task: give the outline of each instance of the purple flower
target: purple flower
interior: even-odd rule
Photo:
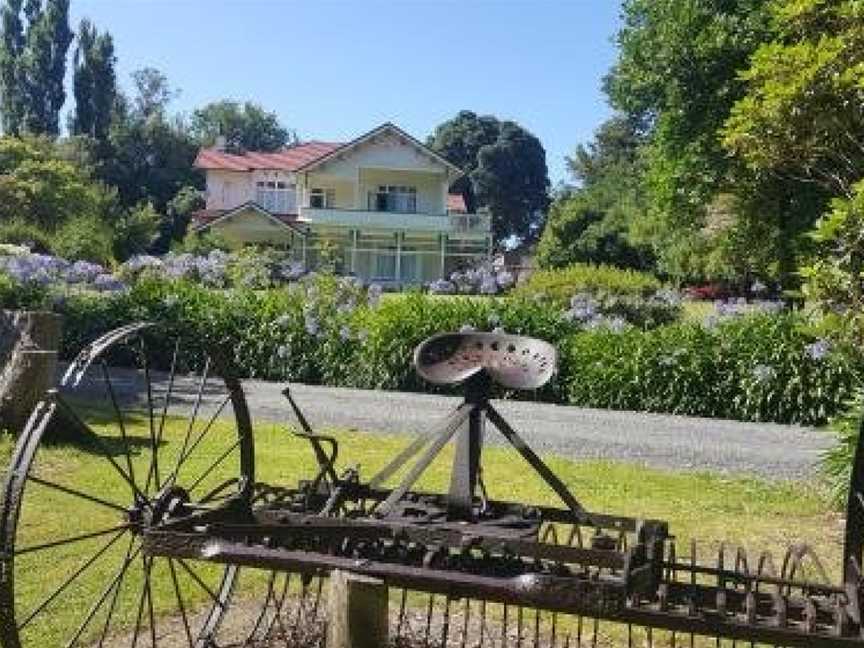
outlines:
[[[824,339],[820,339],[810,344],[809,344],[804,347],[805,352],[812,360],[819,361],[825,358],[829,354],[831,347],[830,342]]]
[[[112,275],[108,274],[101,274],[95,278],[93,283],[95,288],[100,291],[109,292],[114,292],[121,291],[126,289],[126,285],[121,281]]]
[[[86,261],[80,260],[74,263],[66,272],[66,281],[69,283],[90,283],[94,281],[96,277],[106,272],[104,268],[100,265]]]
[[[454,294],[457,290],[457,286],[453,283],[444,279],[439,279],[429,283],[429,292],[433,294]]]

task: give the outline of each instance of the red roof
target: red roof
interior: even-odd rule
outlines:
[[[294,145],[274,153],[248,152],[239,155],[228,153],[215,149],[203,149],[199,152],[194,164],[196,168],[206,169],[236,171],[249,171],[258,169],[294,171],[330,153],[343,145],[339,143],[311,141],[310,142]]]
[[[463,213],[467,213],[467,208],[463,194],[451,194],[453,193],[447,195],[447,208],[449,212]]]

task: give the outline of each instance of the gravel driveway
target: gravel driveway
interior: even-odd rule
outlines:
[[[603,410],[520,401],[496,401],[496,407],[536,450],[543,452],[555,452],[572,459],[599,458],[630,461],[654,467],[755,474],[768,479],[808,478],[814,475],[819,455],[831,442],[831,436],[822,430],[786,425],[746,423],[715,419]],[[377,433],[418,433],[427,429],[460,401],[457,397],[386,391],[371,391],[295,384],[291,387],[296,399],[314,428],[345,428]],[[285,384],[250,380],[243,382],[253,419],[279,422],[289,420],[290,408],[280,392]],[[122,371],[114,386],[124,400],[144,398],[140,377],[134,371]],[[178,377],[174,388],[175,398],[190,401],[196,392],[196,377]],[[104,392],[101,383],[94,380],[84,379],[83,394],[101,399]],[[205,396],[205,401],[211,408],[221,399],[214,393]],[[164,389],[165,375],[156,375],[157,390]],[[487,436],[489,443],[501,442],[501,436],[493,432]]]

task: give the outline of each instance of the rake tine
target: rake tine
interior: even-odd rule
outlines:
[[[633,646],[632,640],[633,638],[632,628],[632,624],[627,623],[627,628],[628,648],[632,648]]]
[[[461,636],[460,648],[465,648],[467,641],[468,630],[469,626],[470,610],[470,599],[466,597],[464,600],[463,621],[462,631]]]
[[[312,615],[313,619],[317,619],[318,615],[319,606],[322,594],[323,584],[323,579],[319,574],[317,581],[316,595],[313,607],[313,611]]]
[[[592,639],[591,644],[592,648],[596,648],[598,631],[599,629],[599,620],[596,616],[593,619],[593,628]]]
[[[539,609],[535,609],[534,640],[533,644],[533,648],[538,648],[539,644],[540,636],[540,613]]]
[[[402,636],[403,626],[405,619],[407,596],[407,588],[402,588],[400,604],[399,617],[397,626],[397,630],[396,634],[398,638]]]
[[[557,619],[557,613],[552,612],[551,620],[551,648],[555,648],[556,644]]]
[[[570,644],[570,637],[569,632],[565,637],[565,639],[564,648],[569,648]]]
[[[442,634],[441,647],[446,648],[449,631],[450,617],[450,606],[451,600],[449,596],[445,596],[445,605],[442,629]]]
[[[481,610],[480,612],[481,616],[479,636],[479,641],[478,646],[482,646],[484,641],[485,632],[486,626],[486,601],[481,599]]]
[[[582,641],[583,618],[580,614],[577,618],[577,647],[581,648]],[[568,646],[569,644],[569,635],[568,637]]]
[[[653,628],[649,627],[648,627],[646,632],[647,636],[647,640],[649,648],[653,648],[654,644],[653,639]]]
[[[433,615],[434,609],[434,601],[435,597],[433,593],[429,598],[425,631],[424,638],[424,646],[428,648],[429,644],[430,637],[431,631],[431,623]]]
[[[516,642],[517,648],[521,648],[522,644],[523,624],[523,609],[520,605],[517,609],[517,637]]]
[[[508,607],[505,603],[503,609],[502,632],[502,639],[501,644],[502,648],[506,648],[507,642],[507,633],[508,611]]]

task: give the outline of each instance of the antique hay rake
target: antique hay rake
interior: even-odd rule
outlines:
[[[549,380],[555,370],[556,350],[541,340],[493,333],[442,334],[426,340],[415,352],[416,371],[431,383],[464,385],[464,400],[437,429],[419,437],[370,479],[362,479],[357,468],[336,473],[337,442],[313,431],[287,389],[284,393],[316,458],[317,473],[289,488],[256,479],[252,426],[241,385],[215,350],[171,341],[155,326],[144,323],[121,327],[86,347],[32,415],[15,448],[6,476],[0,513],[0,644],[4,648],[55,646],[187,646],[191,648],[273,645],[317,645],[322,636],[321,580],[337,569],[382,579],[394,592],[395,645],[409,645],[412,637],[425,645],[574,645],[597,642],[599,620],[616,624],[620,640],[632,642],[634,626],[652,643],[654,630],[664,631],[671,645],[693,645],[700,637],[785,646],[864,646],[861,613],[861,563],[864,544],[864,451],[858,446],[848,504],[841,583],[832,585],[809,548],[795,545],[777,562],[766,552],[754,558],[722,549],[712,564],[699,562],[694,545],[681,555],[666,522],[588,512],[489,402],[492,388],[535,389]],[[495,427],[563,502],[559,508],[490,500],[482,477],[482,445],[488,427]],[[442,494],[416,491],[415,483],[448,443],[456,440],[449,492]],[[255,603],[234,594],[242,571],[249,574]],[[72,430],[81,453],[48,438]],[[101,396],[103,406],[92,410],[93,395]]]

